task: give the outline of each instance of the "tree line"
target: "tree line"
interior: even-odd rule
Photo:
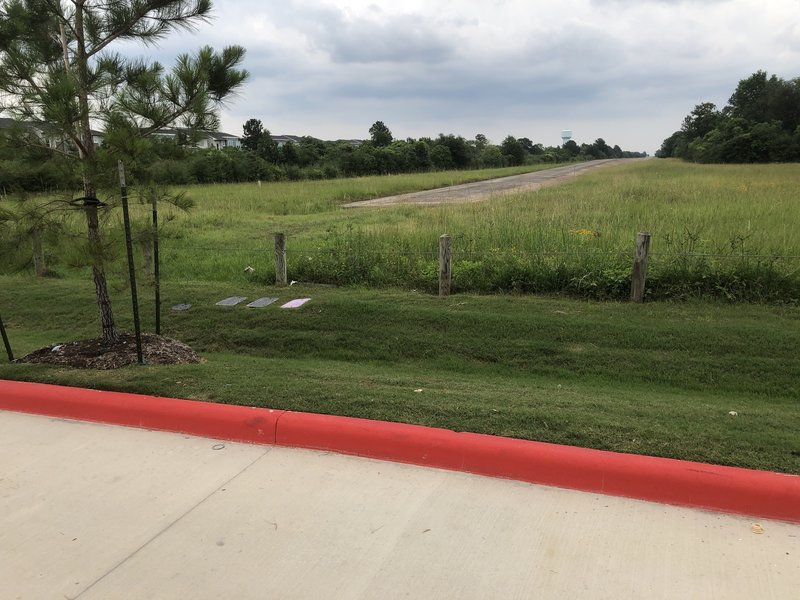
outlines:
[[[172,185],[199,183],[214,183],[314,179],[421,172],[437,170],[490,168],[542,163],[558,163],[599,159],[644,157],[647,153],[623,151],[618,145],[611,146],[602,137],[589,144],[579,144],[572,140],[561,146],[545,146],[526,137],[507,136],[500,144],[493,144],[481,133],[470,139],[452,134],[439,134],[437,138],[395,139],[390,129],[379,120],[369,128],[370,139],[362,141],[325,141],[308,135],[279,146],[259,119],[249,119],[243,126],[240,148],[200,150],[194,147],[191,139],[137,138],[123,128],[107,127],[103,143],[96,151],[100,171],[114,173],[121,146],[132,146],[127,140],[135,140],[135,147],[125,148],[123,154],[133,181]],[[20,146],[19,139],[0,136],[0,190],[40,191],[75,187],[79,182],[78,173],[63,165],[63,158],[37,146]]]
[[[697,105],[684,119],[680,129],[664,140],[656,156],[664,158],[674,157],[701,163],[749,163],[792,162],[800,160],[800,78],[786,80],[759,70],[751,76],[740,81],[725,107],[719,110],[714,103],[706,102]]]

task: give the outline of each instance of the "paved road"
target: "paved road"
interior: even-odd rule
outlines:
[[[19,599],[250,599],[541,598],[794,599],[800,586],[800,526],[762,520],[763,534],[753,534],[749,519],[637,501],[311,451],[230,443],[183,435],[67,421],[0,411],[0,599]]]
[[[589,170],[640,159],[609,159],[586,162],[529,173],[417,192],[409,193],[350,203],[341,205],[345,208],[372,207],[400,204],[432,204],[474,202],[484,200],[493,196],[536,190],[561,183]]]

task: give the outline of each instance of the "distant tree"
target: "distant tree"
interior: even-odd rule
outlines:
[[[420,140],[412,143],[412,163],[415,170],[426,170],[430,168],[432,164],[431,161],[430,150],[429,145]]]
[[[392,134],[388,127],[381,121],[377,121],[370,127],[369,131],[371,138],[372,144],[377,147],[389,146],[393,140]]]
[[[686,146],[685,135],[682,131],[677,131],[663,141],[659,149],[656,153],[657,157],[662,158],[681,157]]]
[[[569,140],[563,144],[563,148],[570,157],[575,157],[579,155],[581,150],[579,145],[573,140]]]
[[[800,160],[800,146],[797,142],[800,119],[800,79],[784,80],[774,75],[769,77],[765,71],[758,71],[751,76],[740,81],[726,106],[721,111],[711,102],[699,103],[684,120],[680,130],[664,140],[657,154],[660,157],[672,156],[700,162],[784,162]]]
[[[455,165],[450,149],[445,145],[436,145],[431,149],[430,158],[433,166],[437,169],[443,170],[452,169]]]
[[[296,143],[289,141],[280,148],[279,161],[287,165],[299,166],[300,162],[300,157]]]
[[[484,149],[488,145],[488,139],[484,134],[480,133],[475,136],[475,146],[479,151]]]
[[[481,160],[482,166],[489,167],[503,167],[506,163],[506,159],[498,146],[494,145],[487,145],[481,153]]]
[[[728,102],[728,108],[731,116],[745,119],[751,121],[764,121],[767,115],[768,105],[768,80],[766,71],[759,70],[749,77],[740,81]]]
[[[471,150],[464,137],[451,134],[445,135],[441,133],[433,145],[444,146],[449,150],[452,166],[459,169],[464,169],[470,166],[472,159]]]
[[[264,131],[264,129],[261,121],[252,117],[246,121],[243,126],[243,135],[240,139],[240,142],[243,148],[253,151],[257,151],[261,142]]]
[[[523,148],[527,154],[534,154],[536,146],[530,139],[526,137],[521,137],[523,138],[518,138],[518,141]]]
[[[710,102],[706,102],[697,105],[684,120],[682,124],[681,130],[688,140],[692,140],[701,138],[714,129],[720,122],[723,116],[717,109],[716,105]]]
[[[521,143],[514,136],[508,135],[503,141],[500,146],[502,153],[506,158],[509,164],[515,166],[524,164],[526,153],[525,149]]]
[[[269,130],[265,129],[262,132],[258,142],[257,153],[263,159],[273,163],[277,163],[280,155],[278,146],[274,141]]]

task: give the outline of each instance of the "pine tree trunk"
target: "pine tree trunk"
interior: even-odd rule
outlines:
[[[74,0],[75,7],[76,62],[76,67],[79,86],[79,95],[78,99],[81,115],[79,136],[83,146],[79,153],[83,170],[84,197],[90,199],[96,199],[96,191],[94,173],[94,147],[89,116],[88,85],[89,75],[84,34],[84,20],[83,15],[85,0]],[[119,335],[115,325],[104,268],[102,240],[100,230],[97,206],[86,205],[86,209],[89,246],[97,302],[101,318],[102,338],[105,343],[110,345],[119,341]]]
[[[86,211],[90,253],[92,260],[92,270],[97,302],[101,317],[102,339],[106,344],[113,344],[119,341],[119,335],[116,328],[103,264],[102,246],[99,228],[98,209],[94,206],[87,206]]]

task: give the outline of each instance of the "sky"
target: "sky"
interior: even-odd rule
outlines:
[[[562,129],[571,129],[578,144],[601,138],[626,150],[655,152],[697,103],[708,101],[724,106],[739,81],[760,69],[787,79],[800,76],[800,0],[336,0],[216,0],[212,21],[192,31],[174,34],[154,48],[138,48],[139,54],[170,65],[177,54],[208,44],[217,49],[236,43],[247,49],[244,65],[251,75],[240,94],[221,109],[222,130],[241,135],[244,121],[257,117],[274,134],[310,135],[322,139],[369,138],[368,128],[379,119],[400,139],[452,133],[470,139],[480,132],[499,144],[508,134],[548,145],[559,145]]]

